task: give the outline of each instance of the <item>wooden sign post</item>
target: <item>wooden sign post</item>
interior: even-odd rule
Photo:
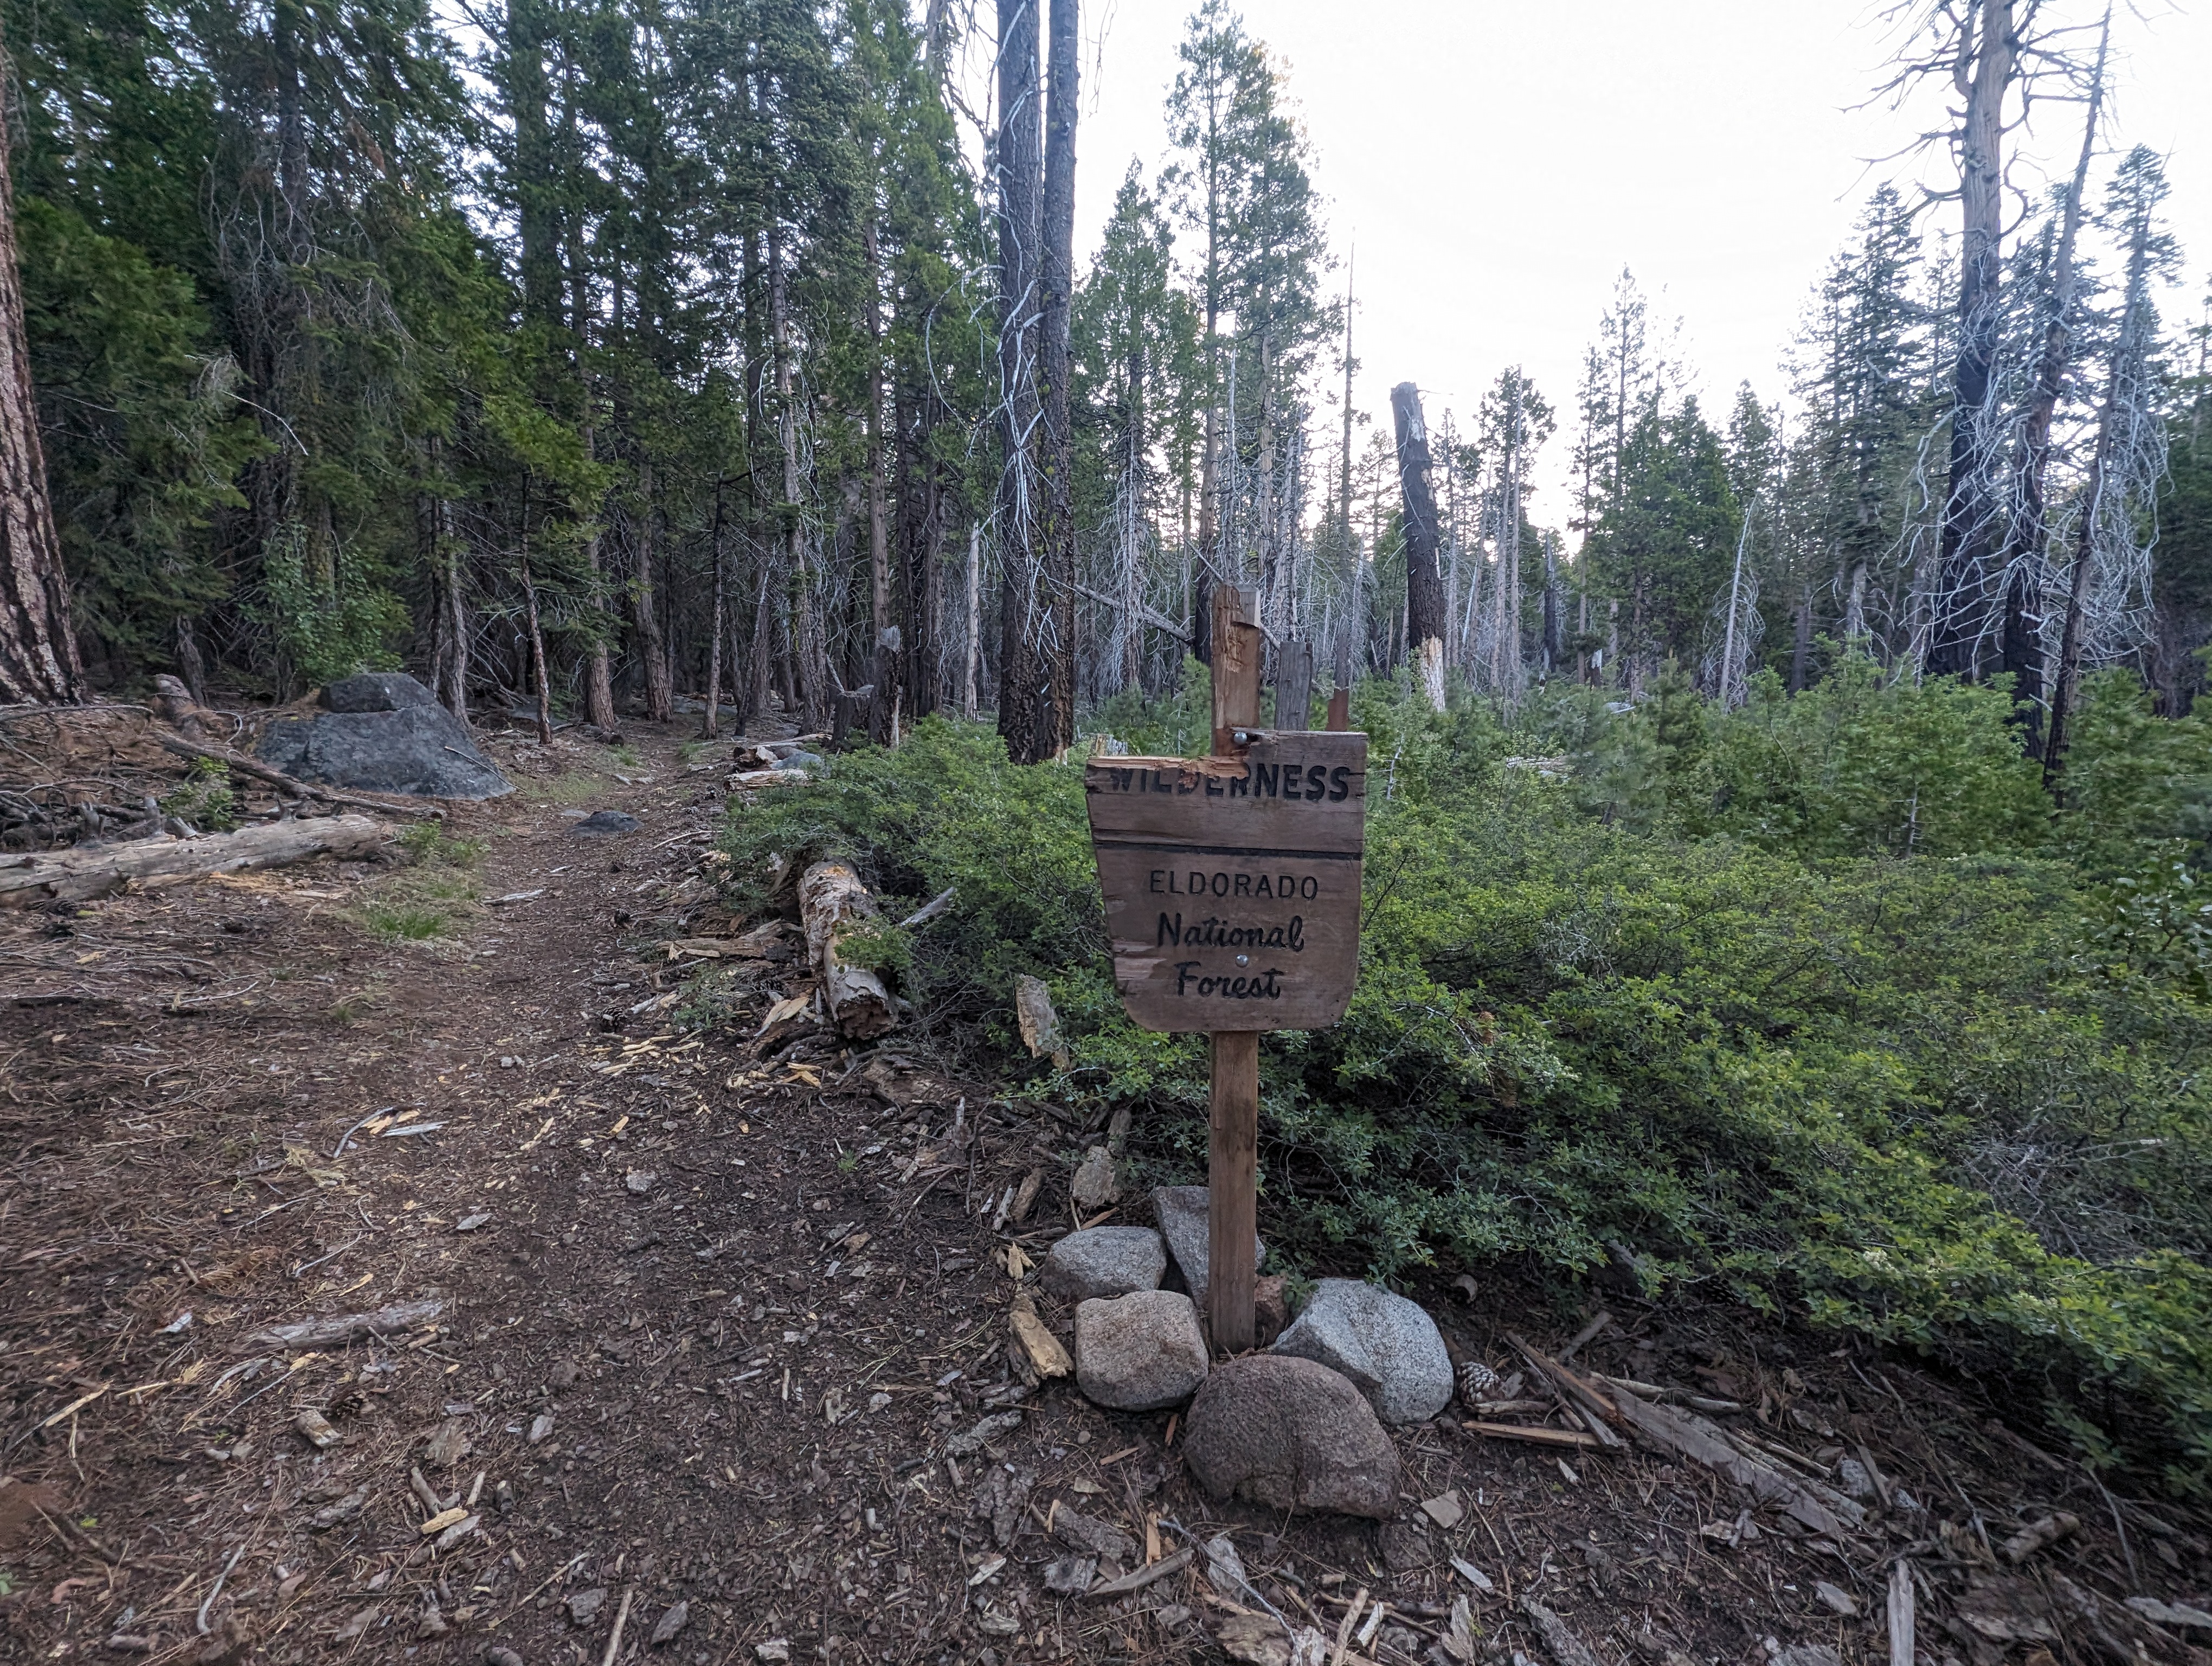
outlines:
[[[1208,1324],[1216,1347],[1239,1353],[1254,1343],[1258,1035],[1264,1031],[1328,1028],[1343,1015],[1357,975],[1367,737],[1355,733],[1258,729],[1262,639],[1253,592],[1224,586],[1213,593],[1213,751],[1208,758],[1099,757],[1086,767],[1086,797],[1120,992],[1131,1018],[1146,1030],[1209,1033],[1211,1047]]]

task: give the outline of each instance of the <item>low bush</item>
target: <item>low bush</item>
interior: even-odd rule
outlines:
[[[2212,1124],[2200,1064],[2212,1042],[2212,906],[2195,900],[2196,784],[2211,775],[2203,735],[2164,725],[2152,757],[2132,695],[2100,683],[2084,722],[2068,809],[2051,813],[1999,690],[1896,686],[1850,667],[1812,696],[1760,689],[1747,709],[1723,714],[1675,684],[1628,713],[1583,690],[1531,700],[1512,724],[1472,699],[1438,718],[1386,683],[1362,684],[1353,710],[1371,740],[1362,973],[1349,1012],[1332,1031],[1272,1036],[1263,1049],[1261,1180],[1270,1232],[1293,1267],[1360,1267],[1377,1278],[1514,1256],[1576,1279],[1608,1264],[1654,1293],[1700,1287],[1999,1373],[2033,1392],[2093,1460],[2159,1470],[2175,1491],[2203,1493],[2212,1479]],[[1162,1178],[1203,1172],[1206,1065],[1202,1040],[1136,1031],[1114,994],[1076,763],[1014,768],[988,730],[930,719],[897,751],[861,751],[734,815],[726,842],[738,885],[762,903],[773,856],[836,854],[854,862],[894,917],[950,886],[954,907],[916,933],[877,933],[872,956],[897,975],[922,1026],[1042,1094],[1137,1108],[1136,1160]],[[1019,1055],[1009,993],[1023,971],[1048,981],[1074,1049],[1064,1073]],[[1098,719],[1138,751],[1197,745],[1204,706],[1193,693],[1167,702],[1119,702]]]

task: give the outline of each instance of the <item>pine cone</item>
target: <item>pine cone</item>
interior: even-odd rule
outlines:
[[[1461,1362],[1457,1370],[1457,1386],[1462,1401],[1471,1407],[1480,1401],[1497,1397],[1495,1392],[1502,1380],[1497,1372],[1482,1360],[1470,1358]]]

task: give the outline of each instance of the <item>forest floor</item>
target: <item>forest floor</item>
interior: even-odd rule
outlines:
[[[2140,1620],[2127,1597],[2212,1606],[2212,1563],[2201,1522],[2112,1498],[2082,1469],[2009,1434],[1973,1384],[1731,1308],[1607,1299],[1616,1321],[1579,1354],[1589,1368],[1742,1402],[1734,1425],[1814,1474],[1869,1459],[1889,1493],[1860,1534],[1821,1538],[1761,1510],[1702,1466],[1477,1438],[1452,1414],[1394,1433],[1405,1463],[1407,1514],[1387,1525],[1212,1505],[1183,1472],[1170,1415],[1103,1412],[1062,1381],[1028,1389],[1006,1363],[1011,1250],[1034,1262],[1069,1222],[1066,1179],[1084,1132],[940,1071],[896,1033],[871,1061],[811,1035],[763,1061],[750,1047],[762,1012],[803,984],[803,956],[741,963],[735,1020],[680,1034],[681,958],[747,926],[717,915],[711,874],[726,765],[636,725],[630,751],[495,734],[487,743],[519,791],[453,814],[447,834],[482,844],[415,866],[316,864],[0,918],[0,1657],[466,1662],[762,1661],[1149,1662],[1221,1657],[1209,1633],[1244,1593],[1209,1588],[1204,1558],[1128,1596],[1095,1598],[1048,1590],[1067,1511],[1119,1527],[1144,1565],[1227,1531],[1260,1596],[1335,1642],[1346,1607],[1367,1595],[1343,1660],[1424,1660],[1465,1596],[1486,1657],[1574,1660],[1572,1639],[1539,1636],[1523,1600],[1546,1604],[1607,1664],[1887,1658],[1891,1567],[1912,1563],[1921,1659],[1934,1666],[2207,1661],[2212,1633]],[[1512,1367],[1511,1330],[1555,1350],[1589,1315],[1502,1274],[1418,1290],[1458,1355]],[[256,1339],[273,1325],[432,1302],[395,1334],[345,1342]],[[994,1231],[993,1198],[1033,1170],[1044,1182],[1030,1217]],[[2004,1541],[2056,1511],[2080,1524],[2013,1565]],[[582,812],[635,815],[626,836],[579,837]]]

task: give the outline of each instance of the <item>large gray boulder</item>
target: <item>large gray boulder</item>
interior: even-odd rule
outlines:
[[[1052,1244],[1042,1268],[1042,1282],[1048,1292],[1064,1299],[1078,1301],[1117,1298],[1135,1291],[1158,1289],[1167,1262],[1160,1235],[1146,1227],[1117,1225],[1095,1227],[1070,1233]]]
[[[1379,1286],[1352,1280],[1322,1280],[1302,1313],[1273,1345],[1275,1353],[1313,1360],[1342,1375],[1360,1389],[1383,1422],[1400,1426],[1427,1420],[1444,1408],[1455,1390],[1453,1369],[1447,1348],[1433,1321],[1419,1304]]]
[[[1114,1409],[1133,1411],[1157,1409],[1180,1402],[1197,1389],[1208,1372],[1208,1351],[1191,1300],[1179,1292],[1141,1289],[1113,1299],[1097,1298],[1083,1301],[1076,1310],[1075,1365],[1079,1388],[1094,1402]]]
[[[1310,1359],[1278,1354],[1254,1354],[1231,1360],[1211,1373],[1189,1408],[1181,1440],[1187,1464],[1204,1491],[1218,1501],[1237,1496],[1271,1510],[1328,1511],[1388,1521],[1398,1515],[1401,1467],[1395,1448],[1365,1397],[1344,1377]]]
[[[438,703],[428,689],[405,673],[365,673],[333,683],[322,692],[323,710],[309,717],[281,720],[272,724],[257,747],[258,758],[298,780],[323,785],[403,795],[479,800],[506,794],[513,788],[477,745],[468,728]]]
[[[432,690],[405,672],[363,672],[328,684],[320,692],[319,702],[325,710],[342,713],[391,712],[410,707],[438,704]]]
[[[1206,1300],[1210,1261],[1209,1188],[1202,1185],[1158,1188],[1151,1194],[1155,1216],[1170,1252],[1194,1303],[1203,1309]],[[1264,1244],[1255,1233],[1255,1266],[1264,1259]]]

